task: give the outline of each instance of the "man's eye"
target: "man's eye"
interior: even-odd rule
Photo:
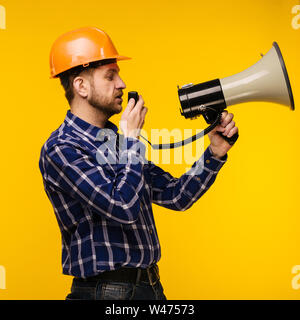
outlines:
[[[112,76],[107,76],[107,78],[110,82],[111,81],[113,80],[113,76],[111,75]]]

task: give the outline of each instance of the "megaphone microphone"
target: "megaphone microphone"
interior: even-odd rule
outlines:
[[[178,94],[181,107],[180,109],[181,115],[188,119],[195,119],[201,115],[210,126],[193,136],[185,140],[176,143],[152,145],[148,140],[141,136],[144,139],[150,144],[153,149],[169,149],[179,147],[194,141],[198,139],[212,130],[220,123],[222,112],[229,106],[246,102],[257,101],[271,102],[287,106],[293,111],[295,108],[293,95],[286,67],[279,47],[277,43],[273,41],[273,46],[257,63],[245,70],[234,75],[225,78],[213,80],[201,83],[195,85],[191,83],[178,88]],[[233,145],[238,138],[238,133],[229,138],[225,136],[220,132],[217,133],[230,144]]]

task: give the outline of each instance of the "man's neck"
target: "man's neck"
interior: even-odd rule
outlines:
[[[93,107],[88,104],[81,105],[77,104],[72,104],[71,107],[71,112],[78,117],[86,122],[91,124],[100,128],[104,128],[108,120],[108,116],[104,114],[99,110]]]

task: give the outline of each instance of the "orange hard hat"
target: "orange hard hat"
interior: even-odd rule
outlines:
[[[50,68],[51,78],[55,78],[59,74],[72,68],[80,65],[87,66],[89,63],[101,60],[109,59],[124,60],[131,58],[119,55],[109,36],[103,31],[94,27],[85,27],[68,32],[62,35],[56,40],[52,46],[50,54]]]

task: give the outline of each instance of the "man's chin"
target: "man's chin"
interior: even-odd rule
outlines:
[[[117,111],[115,113],[117,114],[121,112],[122,110],[122,104],[121,103],[117,103],[115,106],[114,110]]]

